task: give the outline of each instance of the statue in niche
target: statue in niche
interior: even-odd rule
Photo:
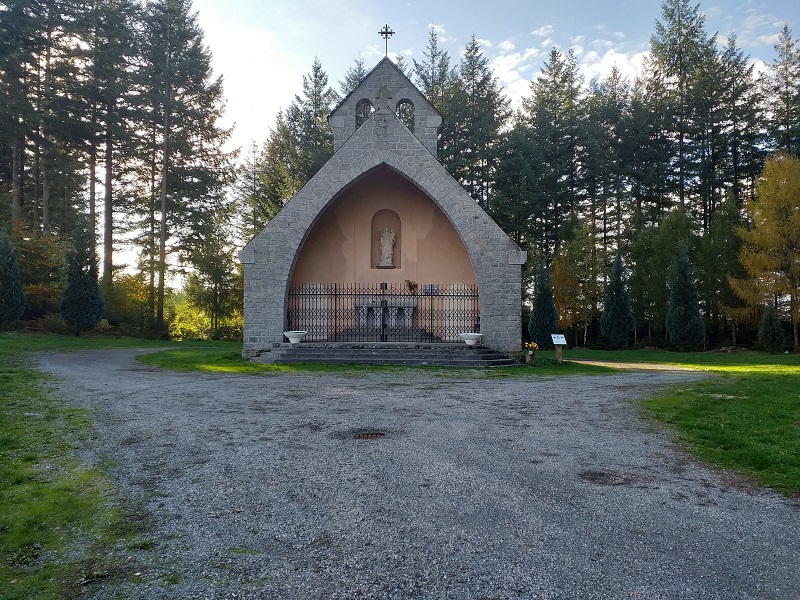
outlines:
[[[396,239],[395,233],[387,224],[383,229],[378,231],[380,238],[380,260],[377,267],[394,267],[393,260],[393,249]]]

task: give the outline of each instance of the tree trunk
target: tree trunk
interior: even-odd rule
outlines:
[[[46,236],[50,231],[50,197],[51,193],[50,170],[50,139],[49,116],[49,105],[51,82],[52,31],[48,31],[44,70],[44,88],[42,96],[42,112],[41,116],[42,132],[42,159],[41,163],[42,183],[41,209],[42,231]]]
[[[49,166],[50,154],[49,150],[50,138],[46,125],[43,127],[42,150],[41,173],[42,177],[41,214],[42,230],[45,235],[50,233],[50,196],[51,189],[49,171]]]
[[[22,207],[23,205],[23,162],[24,136],[21,134],[15,138],[12,148],[12,227],[21,227],[23,223]]]
[[[106,111],[105,158],[104,162],[105,174],[104,197],[104,250],[102,284],[104,289],[107,293],[111,288],[113,277],[113,208],[112,187],[113,153],[112,106],[108,105]]]
[[[148,300],[149,312],[148,323],[152,327],[154,317],[156,313],[155,290],[155,272],[156,266],[155,243],[156,236],[155,229],[156,201],[156,171],[157,167],[156,152],[156,135],[155,128],[153,128],[151,140],[150,167],[150,188],[149,223],[149,234],[147,251],[148,261]]]
[[[96,180],[97,158],[97,152],[95,132],[96,122],[96,107],[93,102],[91,121],[91,136],[89,146],[88,166],[89,168],[89,195],[88,199],[89,221],[89,227],[91,234],[91,251],[93,256],[96,256],[97,251],[96,206]]]
[[[166,264],[167,211],[167,181],[169,165],[169,131],[171,86],[170,73],[170,55],[171,51],[170,36],[170,25],[168,21],[167,29],[165,61],[164,94],[163,137],[162,164],[162,172],[160,206],[160,217],[161,215],[159,242],[159,265],[156,328],[158,332],[163,333],[164,329],[164,307]]]
[[[169,109],[165,106],[164,119],[164,132],[162,166],[162,175],[160,201],[160,221],[158,275],[158,288],[156,322],[156,330],[163,333],[164,327],[164,309],[165,287],[166,260],[167,214],[166,202],[167,192],[167,177],[169,164],[168,155]]]

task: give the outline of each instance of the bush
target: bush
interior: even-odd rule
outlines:
[[[785,339],[783,328],[774,308],[770,303],[765,310],[758,333],[758,340],[764,350],[772,354],[783,350]]]
[[[15,321],[21,318],[25,310],[26,302],[17,256],[6,231],[4,229],[0,234],[0,322],[9,321]]]
[[[536,278],[536,288],[531,315],[528,324],[528,330],[532,340],[538,343],[541,349],[552,348],[553,344],[550,334],[557,332],[558,318],[554,303],[553,290],[548,269],[543,262],[539,267]]]
[[[93,328],[100,322],[104,309],[104,305],[97,280],[97,259],[91,248],[91,234],[85,224],[80,224],[73,233],[74,249],[68,253],[67,260],[68,267],[67,274],[68,282],[61,301],[61,313],[65,320],[74,328],[76,335],[80,332]]]
[[[691,265],[688,255],[688,247],[686,242],[682,240],[678,245],[678,254],[673,264],[670,280],[670,287],[669,306],[666,321],[666,327],[671,347],[676,350],[683,351],[690,351],[695,349],[703,343],[705,335],[704,324],[700,313],[698,296]]]
[[[65,285],[65,257],[68,245],[62,240],[52,236],[42,235],[35,231],[24,228],[18,228],[12,233],[22,278],[22,282],[27,299],[27,307],[24,317],[28,319],[42,317],[59,311],[59,304]]]
[[[613,264],[605,294],[604,306],[600,321],[600,327],[603,337],[612,349],[619,349],[628,345],[630,337],[634,330],[635,326],[634,318],[631,310],[629,297],[625,284],[624,271],[621,257],[618,254]]]

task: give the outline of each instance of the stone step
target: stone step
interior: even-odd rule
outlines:
[[[463,344],[432,344],[395,342],[397,343],[375,343],[371,342],[355,343],[305,342],[294,346],[283,344],[272,352],[263,354],[254,360],[279,364],[302,363],[337,364],[410,365],[477,367],[507,366],[517,364],[514,359],[485,347],[468,347]]]

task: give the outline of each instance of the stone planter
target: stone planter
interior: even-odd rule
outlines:
[[[289,341],[293,345],[299,344],[309,332],[305,331],[284,331],[283,334]]]
[[[470,333],[467,332],[459,334],[460,338],[469,346],[474,346],[481,341],[482,334],[478,333]]]

